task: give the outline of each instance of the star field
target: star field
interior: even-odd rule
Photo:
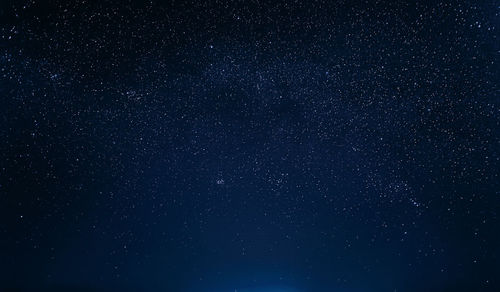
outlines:
[[[0,3],[0,271],[0,291],[220,291],[285,292],[322,291],[498,291],[500,287],[500,240],[498,211],[500,207],[500,168],[499,51],[500,8],[495,1],[224,1],[114,1],[7,0]]]

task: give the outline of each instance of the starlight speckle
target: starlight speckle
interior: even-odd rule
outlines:
[[[498,5],[492,1],[317,1],[257,0],[158,1],[0,0],[0,291],[193,291],[286,292],[325,291],[500,291],[498,260],[500,241],[498,232],[500,197],[498,27]]]

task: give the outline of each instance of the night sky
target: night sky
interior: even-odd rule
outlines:
[[[500,291],[500,35],[500,3],[496,1],[400,1],[294,0],[88,1],[0,0],[0,291],[112,291],[233,292]]]

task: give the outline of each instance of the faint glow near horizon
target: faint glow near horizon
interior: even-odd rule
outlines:
[[[288,287],[261,287],[259,288],[249,288],[235,289],[234,292],[299,292],[298,290]]]

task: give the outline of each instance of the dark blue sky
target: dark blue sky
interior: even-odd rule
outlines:
[[[500,9],[495,1],[271,1],[258,0],[238,1],[5,1],[0,6],[0,291],[99,291],[278,292],[336,291],[343,292],[386,291],[500,291],[499,176],[499,51]]]

